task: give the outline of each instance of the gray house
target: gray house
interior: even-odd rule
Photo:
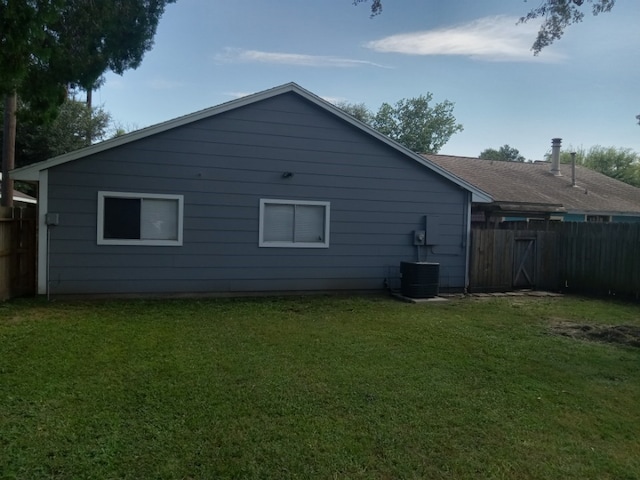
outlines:
[[[395,279],[402,261],[439,262],[441,290],[462,290],[466,287],[471,203],[491,200],[484,192],[382,135],[313,94],[291,83],[141,130],[11,172],[14,179],[37,182],[39,187],[38,292],[56,294],[153,294],[363,290],[383,289]]]

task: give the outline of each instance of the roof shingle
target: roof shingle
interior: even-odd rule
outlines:
[[[550,171],[550,162],[527,163],[485,160],[476,158],[441,155],[423,154],[424,157],[492,196],[496,203],[519,203],[561,205],[569,212],[640,214],[640,189],[594,171],[582,166],[576,165],[576,187],[572,186],[571,165],[561,164],[560,169],[562,176],[554,176]]]

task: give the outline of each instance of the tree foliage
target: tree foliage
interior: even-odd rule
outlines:
[[[372,0],[371,5],[371,15],[372,17],[381,13],[382,11],[382,0]],[[367,0],[353,0],[353,4],[356,5],[360,3],[367,2]]]
[[[413,151],[420,153],[436,153],[446,144],[453,134],[463,130],[463,126],[457,123],[453,113],[454,104],[448,100],[432,105],[433,95],[428,93],[414,98],[402,99],[394,105],[383,103],[375,114],[367,109],[364,104],[356,104],[340,103],[339,107],[359,120],[367,123],[381,133],[397,141]]]
[[[64,92],[61,88],[60,82],[52,82],[48,73],[52,73],[50,66],[50,59],[56,39],[55,32],[46,27],[56,18],[55,10],[62,2],[51,0],[30,0],[22,1],[0,0],[0,96],[4,96],[20,89],[22,95],[27,96],[37,105],[43,100],[62,101]]]
[[[597,145],[587,150],[583,148],[576,149],[575,154],[576,164],[584,166],[608,176],[640,188],[640,154],[628,148],[605,147]],[[570,149],[561,151],[560,158],[560,163],[572,163]]]
[[[488,160],[501,161],[524,162],[525,158],[521,155],[518,149],[511,147],[507,144],[505,144],[497,150],[492,148],[485,149],[479,154],[479,158]]]
[[[605,12],[609,12],[615,4],[616,0],[541,0],[540,5],[521,17],[518,23],[525,23],[533,19],[542,18],[543,22],[532,47],[535,56],[543,49],[552,44],[555,40],[559,40],[568,26],[582,21],[585,15],[586,4],[591,6],[593,16]],[[382,13],[382,0],[371,0],[371,17]],[[352,4],[357,5],[368,0],[354,0]]]
[[[108,70],[120,74],[129,69],[135,69],[141,64],[144,54],[152,48],[155,34],[160,17],[164,11],[166,4],[175,2],[175,0],[129,0],[107,1],[66,0],[51,28],[58,33],[58,46],[52,54],[52,61],[67,67],[62,73],[85,90],[93,88],[104,72]]]
[[[16,96],[20,97],[33,113],[40,112],[42,122],[54,117],[58,106],[64,101],[67,87],[78,86],[90,92],[100,80],[103,73],[108,70],[121,74],[127,69],[139,67],[146,51],[151,48],[159,20],[167,4],[176,0],[0,0],[0,96],[5,97],[5,141],[3,145],[3,169],[5,173],[15,165],[14,146],[16,112],[12,110],[17,105]],[[10,205],[11,180],[6,174],[3,178],[3,204]]]
[[[78,85],[85,89],[94,86],[103,73],[108,70],[121,74],[126,70],[139,67],[145,53],[151,49],[159,20],[167,4],[173,3],[177,0],[93,0],[28,0],[24,1],[0,0],[0,86],[0,94],[5,95],[17,90],[24,99],[26,93],[43,97],[45,93],[40,88],[46,86],[57,91],[69,85]],[[32,108],[38,106],[31,103]]]
[[[585,0],[545,0],[537,7],[533,9],[526,15],[520,18],[520,23],[524,23],[530,20],[542,17],[543,21],[532,48],[535,56],[544,48],[552,44],[555,40],[559,40],[568,26],[582,21],[585,15],[583,7]],[[615,4],[615,0],[586,0],[586,4],[591,4],[593,16],[605,12],[609,12]]]
[[[364,103],[353,104],[346,102],[337,102],[336,106],[353,117],[362,122],[370,125],[373,123],[374,115],[368,108]]]
[[[111,124],[111,115],[101,108],[89,107],[85,102],[72,99],[67,99],[59,108],[58,115],[51,121],[42,123],[40,114],[29,111],[28,105],[20,105],[18,126],[16,138],[16,166],[20,167],[79,149],[104,139]],[[0,115],[3,113],[0,105]]]

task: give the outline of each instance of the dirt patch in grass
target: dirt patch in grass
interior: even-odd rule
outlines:
[[[562,321],[555,321],[551,326],[550,330],[553,334],[565,336],[577,339],[615,344],[640,348],[640,326],[630,325],[594,325]]]

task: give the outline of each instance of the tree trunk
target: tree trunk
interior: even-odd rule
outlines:
[[[86,146],[90,146],[92,142],[92,129],[91,125],[92,113],[92,92],[93,88],[91,85],[86,91],[87,95],[86,100],[86,105],[89,111],[88,125],[86,133]]]
[[[13,207],[13,181],[9,175],[9,171],[13,169],[15,165],[15,151],[16,129],[17,94],[14,90],[14,92],[5,96],[4,116],[4,123],[2,157],[1,205],[7,207]]]

